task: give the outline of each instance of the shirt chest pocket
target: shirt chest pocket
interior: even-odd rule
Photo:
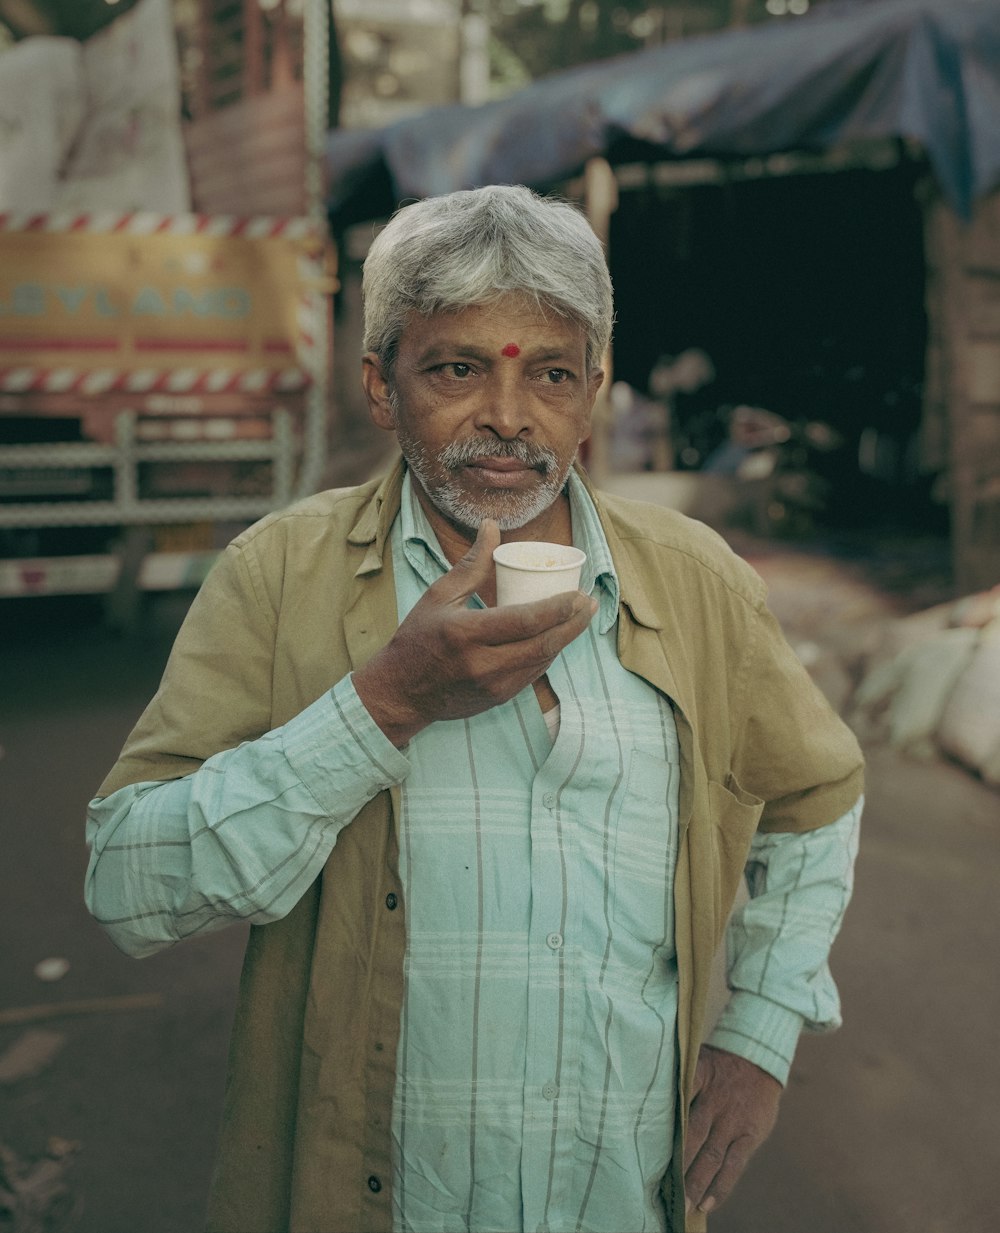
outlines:
[[[678,763],[633,748],[628,757],[627,770],[617,808],[613,815],[613,921],[636,938],[655,946],[673,939],[673,878],[676,859],[680,767]]]

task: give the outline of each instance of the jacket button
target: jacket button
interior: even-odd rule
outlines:
[[[369,1189],[374,1193],[379,1193],[382,1187],[380,1179],[375,1174],[368,1177],[367,1182]]]
[[[398,899],[396,893],[390,892],[386,897],[385,901],[386,905],[389,910],[395,910],[398,903]]]

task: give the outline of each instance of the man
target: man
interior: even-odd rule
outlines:
[[[383,482],[320,495],[262,521],[233,542],[195,600],[155,696],[91,808],[87,903],[121,948],[138,956],[236,919],[252,922],[237,1013],[209,1227],[229,1233],[352,1230],[699,1230],[771,1127],[799,1029],[836,1026],[839,1006],[825,961],[850,891],[862,774],[858,746],[812,685],[765,610],[762,583],[713,533],[673,512],[597,495],[574,462],[589,425],[612,321],[611,288],[601,248],[577,210],[519,189],[491,187],[405,207],[376,238],[366,263],[364,387],[375,423],[396,434],[404,459]],[[580,591],[529,604],[496,609],[492,548],[517,538],[578,545],[588,554]],[[745,869],[752,897],[730,928],[730,1002],[703,1044],[710,969]]]

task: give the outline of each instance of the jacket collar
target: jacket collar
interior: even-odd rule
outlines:
[[[368,549],[356,573],[357,578],[382,571],[385,546],[393,524],[400,509],[403,478],[405,471],[405,464],[401,455],[377,489],[348,535],[348,540],[352,545]]]
[[[637,569],[618,532],[617,520],[583,468],[577,463],[576,471],[591,497],[598,511],[608,544],[619,583],[622,604],[627,607],[633,620],[639,625],[652,630],[661,630],[665,623],[661,610],[653,601],[641,573]]]

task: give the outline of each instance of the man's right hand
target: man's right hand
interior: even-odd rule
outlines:
[[[442,578],[429,587],[384,648],[352,676],[360,699],[381,729],[397,747],[402,747],[421,729],[434,721],[466,718],[503,703],[543,676],[560,651],[586,628],[597,607],[596,602],[577,591],[523,605],[483,609],[468,609],[467,600],[490,580],[494,566],[492,554],[501,539],[495,522],[485,520],[470,551]]]

